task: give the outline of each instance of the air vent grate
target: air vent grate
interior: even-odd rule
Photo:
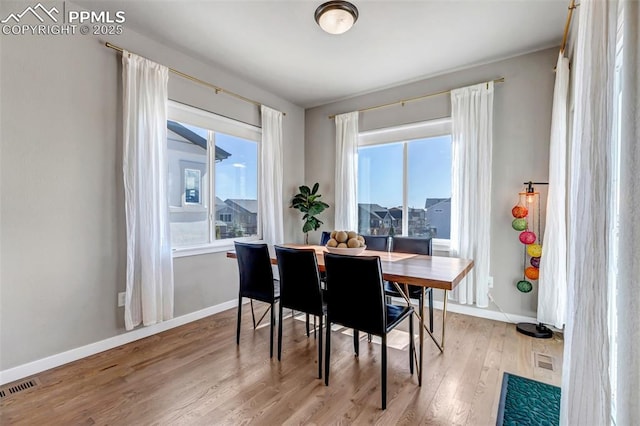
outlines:
[[[40,384],[36,377],[28,380],[20,382],[16,384],[4,386],[5,387],[0,388],[0,400],[10,396],[25,390],[38,386]]]
[[[539,353],[534,353],[534,363],[535,367],[552,371],[555,371],[554,362],[554,358],[551,356]]]

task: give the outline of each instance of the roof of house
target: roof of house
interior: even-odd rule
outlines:
[[[428,209],[438,204],[445,202],[450,202],[452,198],[448,197],[450,198],[427,198],[425,204],[425,209]]]
[[[244,210],[250,213],[258,213],[258,200],[254,199],[227,199],[224,203],[232,207],[239,207]]]
[[[402,217],[402,210],[403,209],[395,207],[397,208],[392,208],[388,209],[389,214],[395,219],[401,219]]]
[[[207,148],[207,140],[203,137],[197,134],[179,123],[174,121],[168,120],[167,125],[168,130],[180,136],[190,142],[206,150]],[[232,154],[216,146],[215,151],[216,161],[221,161],[231,156]]]
[[[363,210],[371,216],[374,216],[382,220],[383,217],[387,215],[388,212],[387,209],[377,204],[359,203],[358,208]]]

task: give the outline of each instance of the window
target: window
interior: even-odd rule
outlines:
[[[200,192],[201,178],[201,174],[200,170],[192,169],[185,169],[185,175],[184,179],[185,185],[184,191],[185,197],[185,202],[193,204],[201,204]]]
[[[451,229],[451,129],[450,119],[445,119],[360,133],[358,155],[358,211],[359,233],[367,235],[398,235],[422,237],[431,237],[436,240],[449,240]]]
[[[221,245],[220,240],[255,239],[259,235],[258,200],[258,158],[261,135],[260,129],[204,111],[170,101],[167,125],[168,164],[169,172],[168,190],[172,247],[176,249]]]

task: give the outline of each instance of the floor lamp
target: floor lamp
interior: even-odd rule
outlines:
[[[526,293],[530,292],[533,287],[532,281],[537,281],[539,276],[539,269],[542,251],[542,235],[540,229],[540,207],[539,192],[535,191],[533,185],[547,185],[547,182],[534,182],[530,181],[524,183],[526,190],[519,193],[519,202],[512,210],[513,219],[512,224],[513,229],[520,232],[519,239],[523,246],[523,278],[515,284],[519,291]],[[542,323],[521,323],[517,324],[516,328],[518,332],[536,338],[552,338],[553,332]]]

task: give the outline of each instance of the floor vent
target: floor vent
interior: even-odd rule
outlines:
[[[0,388],[0,399],[3,399],[20,392],[37,386],[39,385],[39,381],[35,378],[33,378],[28,380],[20,382],[16,384],[4,386],[5,387]]]
[[[534,363],[535,367],[552,371],[555,371],[554,360],[551,356],[539,353],[534,353]]]

